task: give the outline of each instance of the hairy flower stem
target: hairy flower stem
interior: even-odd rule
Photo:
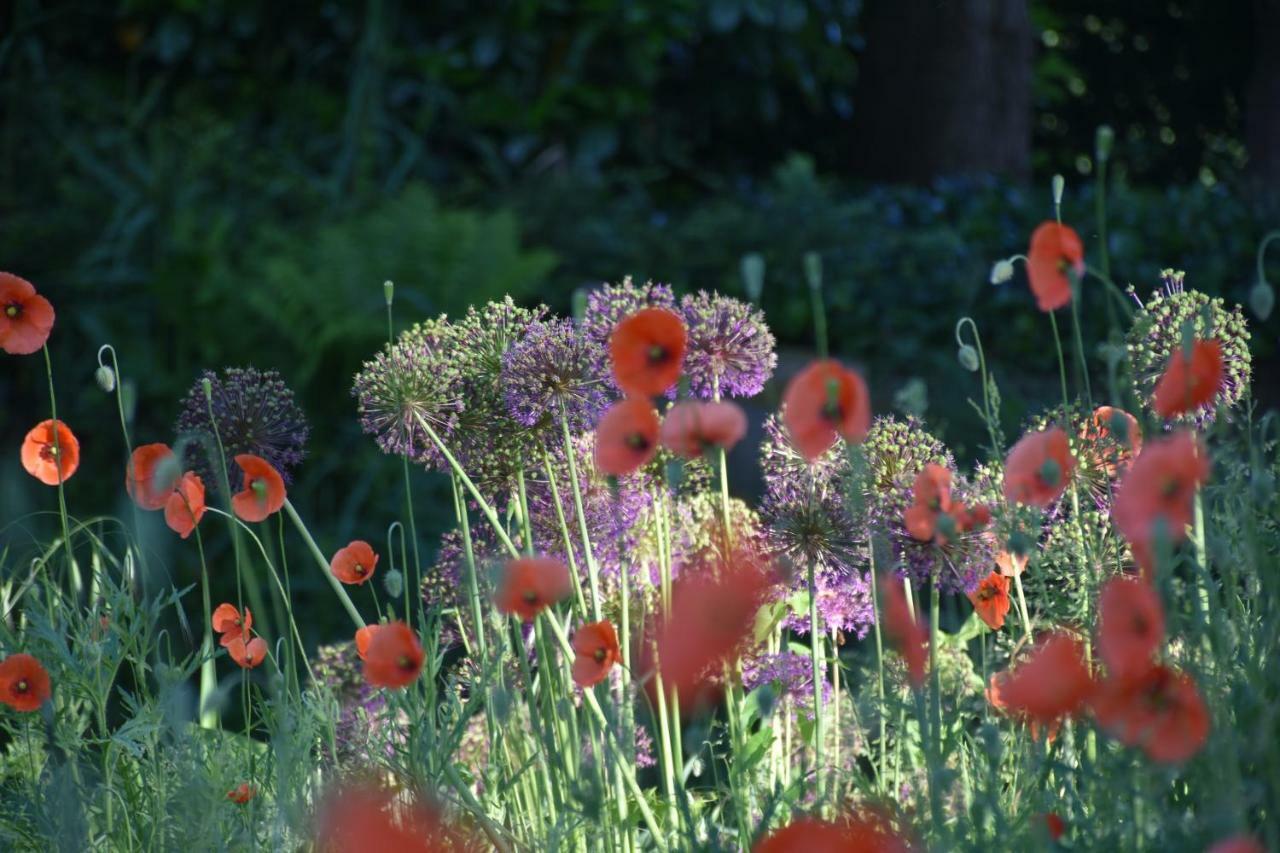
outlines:
[[[815,768],[815,787],[820,793],[822,789],[822,775],[824,770],[825,720],[822,692],[822,686],[824,679],[824,670],[822,660],[822,634],[819,629],[815,567],[815,563],[811,558],[807,567],[807,583],[809,595],[809,617],[811,664],[815,727],[814,732]]]
[[[357,628],[367,627],[366,623],[362,617],[342,585],[333,574],[326,559],[307,528],[290,501],[286,499],[284,503],[284,509],[302,536],[310,552],[316,561],[317,565],[353,621]]]
[[[212,705],[211,699],[216,690],[217,679],[216,675],[211,618],[211,601],[208,571],[199,526],[195,530],[196,539],[201,568],[201,578],[203,613],[203,639],[201,651],[201,673],[199,693],[199,719],[201,727],[207,729],[216,729],[219,725],[219,713]]]
[[[598,577],[599,571],[594,555],[584,509],[584,505],[576,460],[576,453],[570,433],[566,408],[562,400],[560,406],[560,424],[563,443],[569,471],[575,510],[585,558],[587,565],[591,595],[590,605],[593,621],[600,621],[602,617],[600,608],[601,596]]]
[[[53,425],[52,430],[55,460],[58,477],[57,490],[60,522],[63,536],[63,548],[66,559],[69,583],[73,597],[77,602],[83,589],[83,582],[74,559],[65,497],[64,480],[62,473],[62,451],[60,445],[58,427],[60,423],[58,419],[51,360],[47,344],[42,347],[47,375],[51,414]],[[94,585],[95,589],[99,586],[95,578]]]

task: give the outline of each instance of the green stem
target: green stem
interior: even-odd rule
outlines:
[[[591,611],[594,622],[602,619],[600,606],[601,598],[597,566],[593,551],[582,498],[582,492],[576,462],[576,451],[573,445],[568,423],[567,411],[562,399],[560,403],[560,424],[563,442],[570,478],[575,511],[587,566],[591,595]]]
[[[1021,578],[1021,571],[1014,575],[1014,583],[1018,601],[1019,609],[1023,624],[1025,636],[1029,642],[1032,638],[1032,630]]]
[[[810,560],[807,567],[807,581],[809,596],[809,616],[811,667],[815,722],[815,784],[818,790],[822,790],[822,775],[824,767],[824,752],[825,716],[823,704],[822,687],[824,680],[824,671],[822,661],[822,635],[819,629],[816,582],[814,561]]]
[[[876,572],[874,541],[869,538],[868,547],[869,570],[868,575],[871,596],[877,672],[877,694],[879,710],[879,765],[877,775],[877,784],[883,795],[887,790],[887,713],[883,645],[880,610],[878,599],[878,578]]]
[[[201,567],[202,600],[204,623],[199,701],[199,718],[201,727],[207,729],[217,729],[219,724],[219,715],[217,709],[212,706],[211,699],[216,690],[217,683],[211,620],[211,599],[209,578],[200,530],[198,525],[195,530],[197,546]]]
[[[69,579],[72,586],[73,597],[78,601],[83,588],[83,583],[74,559],[65,498],[64,481],[62,474],[62,451],[60,444],[58,427],[61,423],[58,418],[50,353],[46,342],[42,348],[47,374],[51,413],[53,424],[52,430],[56,468],[58,475],[57,490],[60,522],[62,531]]]
[[[302,536],[304,541],[322,573],[358,628],[367,627],[366,623],[359,613],[346,591],[330,570],[329,561],[326,559],[290,501],[286,499],[284,503],[284,509]]]

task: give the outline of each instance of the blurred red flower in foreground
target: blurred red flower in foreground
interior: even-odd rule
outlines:
[[[1093,691],[1093,681],[1085,660],[1083,644],[1077,637],[1057,630],[1041,638],[1029,656],[999,681],[999,692],[1005,707],[1038,723],[1049,724],[1062,717],[1074,714],[1083,708]]]
[[[331,559],[330,568],[334,576],[343,584],[363,584],[372,577],[379,558],[370,545],[362,540],[355,540],[337,551]]]
[[[22,465],[28,473],[46,485],[56,485],[69,479],[76,471],[79,464],[80,450],[78,440],[67,425],[59,420],[56,424],[56,442],[55,437],[55,421],[46,419],[30,430],[25,437],[21,450]]]
[[[988,577],[981,581],[976,589],[968,594],[976,612],[985,624],[993,630],[1001,630],[1011,605],[1009,594],[1010,579],[994,570]]]
[[[844,367],[834,360],[819,360],[810,364],[789,382],[784,393],[782,419],[795,449],[811,462],[831,448],[840,436],[851,443],[861,443],[869,429],[871,417],[869,395],[866,383],[859,374]]]
[[[1208,713],[1194,680],[1188,674],[1154,663],[1138,676],[1109,678],[1101,684],[1092,701],[1093,711],[1099,724],[1124,744],[1139,747],[1153,760],[1162,763],[1180,763],[1195,755],[1206,742],[1210,726]]]
[[[187,539],[199,523],[206,511],[205,490],[202,480],[194,472],[187,471],[166,500],[164,515],[166,524],[183,539]]]
[[[1266,848],[1255,838],[1246,834],[1241,834],[1220,840],[1207,849],[1204,853],[1267,853]]]
[[[280,473],[269,463],[260,457],[249,454],[239,454],[234,458],[244,474],[242,491],[233,496],[232,503],[234,513],[246,522],[260,522],[281,509],[286,499],[286,490]]]
[[[1186,529],[1192,520],[1193,500],[1196,489],[1208,480],[1210,464],[1207,452],[1191,432],[1181,432],[1168,437],[1149,442],[1131,466],[1118,487],[1112,515],[1120,532],[1136,549],[1149,551],[1158,530],[1162,530],[1172,545],[1186,538]]]
[[[1164,373],[1154,388],[1153,407],[1157,414],[1166,419],[1193,412],[1213,401],[1220,389],[1223,379],[1222,343],[1215,339],[1193,341],[1189,353],[1181,345],[1174,348]]]
[[[51,695],[51,681],[47,671],[35,657],[24,653],[16,653],[0,661],[0,701],[18,711],[23,712],[36,712]]]
[[[885,575],[879,579],[881,595],[882,623],[886,639],[902,656],[907,664],[909,678],[914,687],[920,688],[924,683],[928,658],[929,634],[927,629],[915,619],[907,600],[901,581],[893,575]]]
[[[810,818],[800,818],[765,837],[752,848],[752,853],[907,853],[912,849],[908,843],[896,835],[885,820],[873,815],[855,817],[839,822],[831,822]]]
[[[227,792],[226,796],[228,800],[240,805],[246,804],[255,796],[256,792],[255,788],[246,782],[239,785]]]
[[[1065,823],[1061,817],[1055,813],[1051,812],[1043,815],[1044,825],[1051,841],[1058,841],[1065,832]]]
[[[0,271],[0,348],[9,354],[26,355],[40,350],[47,341],[55,321],[55,312],[48,300],[38,294],[31,283],[15,275]]]
[[[402,794],[397,796],[366,783],[355,783],[331,792],[318,809],[315,830],[317,848],[331,853],[442,853],[446,851],[469,849],[466,839],[446,823],[437,809]]]
[[[623,476],[631,473],[652,459],[657,450],[660,425],[658,415],[647,399],[626,399],[613,404],[604,414],[596,425],[594,453],[595,465],[602,473],[615,476]]]
[[[609,345],[613,374],[618,386],[628,395],[648,397],[664,393],[675,384],[680,375],[687,343],[687,334],[683,320],[670,310],[657,307],[642,309],[618,322],[611,335]]]
[[[1071,228],[1055,222],[1045,222],[1036,228],[1032,235],[1027,257],[1027,269],[1030,286],[1041,311],[1048,312],[1068,305],[1072,298],[1072,284],[1067,272],[1079,277],[1084,275],[1083,246],[1077,233]]]
[[[519,616],[525,621],[532,621],[542,610],[566,597],[572,590],[572,584],[568,569],[562,561],[549,558],[533,557],[514,559],[507,562],[495,594],[495,604],[500,612]]]
[[[582,687],[590,687],[604,680],[614,665],[621,661],[621,652],[614,626],[607,620],[584,625],[574,634],[572,645],[575,655],[572,671],[574,682]]]
[[[152,511],[164,508],[177,483],[181,469],[172,450],[164,443],[154,443],[140,446],[133,451],[126,472],[126,490],[135,503],[144,510]]]
[[[404,687],[416,680],[421,670],[425,654],[417,636],[404,622],[396,621],[378,626],[369,639],[363,659],[365,678],[371,685],[392,688]]]
[[[731,449],[745,434],[747,426],[746,416],[738,405],[730,402],[712,402],[687,401],[678,403],[669,410],[661,426],[660,436],[662,445],[677,455],[687,459],[695,459],[716,448]]]
[[[1164,638],[1164,614],[1158,593],[1149,582],[1132,578],[1116,577],[1107,581],[1100,590],[1098,601],[1099,614],[1098,651],[1112,677],[1126,677],[1141,674],[1149,667]]]
[[[1061,428],[1054,427],[1043,431],[1028,433],[1017,442],[1006,458],[1003,490],[1007,500],[1044,508],[1062,494],[1075,468],[1075,461],[1070,451],[1068,437]]]

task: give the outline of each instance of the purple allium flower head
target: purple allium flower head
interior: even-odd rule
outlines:
[[[275,370],[262,371],[249,367],[224,369],[220,374],[206,370],[188,392],[175,428],[180,437],[192,439],[186,446],[186,462],[201,478],[208,489],[216,490],[224,472],[216,459],[219,440],[225,453],[226,472],[233,492],[238,488],[238,469],[233,458],[239,454],[251,454],[261,457],[273,466],[289,484],[292,472],[305,456],[309,426],[291,391]],[[209,383],[212,401],[206,400],[203,386],[205,379]]]
[[[587,296],[586,309],[581,321],[584,333],[607,350],[608,342],[617,323],[626,317],[644,308],[657,307],[670,309],[674,313],[679,313],[674,294],[669,285],[647,282],[643,285],[635,285],[628,275],[620,285],[605,284],[589,292]]]
[[[788,651],[775,654],[766,654],[745,658],[742,665],[742,680],[745,690],[754,690],[763,685],[769,685],[777,702],[787,696],[791,697],[797,710],[810,720],[814,719],[814,693],[811,661],[803,655]],[[831,684],[824,678],[821,686],[824,707],[831,701]]]
[[[558,424],[562,406],[572,432],[581,432],[592,429],[608,403],[607,382],[603,370],[606,358],[601,345],[581,332],[571,320],[553,319],[531,324],[522,340],[511,346],[504,354],[501,376],[508,412],[516,422],[526,427],[543,428]]]
[[[379,447],[386,453],[406,456],[429,467],[443,468],[446,462],[427,432],[426,425],[444,442],[451,436],[462,408],[457,385],[458,373],[450,354],[452,333],[447,321],[442,317],[407,330],[394,345],[385,346],[354,378],[352,394],[357,398],[363,432],[374,435]]]
[[[684,367],[693,394],[708,400],[718,394],[728,397],[749,397],[759,393],[772,374],[777,362],[775,338],[766,325],[763,313],[757,307],[733,298],[701,291],[684,297],[680,306],[689,332]]]

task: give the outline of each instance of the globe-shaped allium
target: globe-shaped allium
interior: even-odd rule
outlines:
[[[286,483],[291,482],[293,469],[305,458],[309,426],[292,393],[275,370],[262,371],[248,367],[224,369],[220,374],[206,370],[188,392],[175,427],[180,439],[188,439],[185,453],[187,466],[194,470],[209,490],[216,490],[225,472],[233,492],[239,488],[239,470],[233,459],[238,454],[250,454],[261,457],[278,470]],[[219,441],[226,457],[221,463],[217,459]],[[204,382],[209,383],[210,397],[206,400]]]
[[[681,308],[688,330],[688,339],[684,367],[692,394],[708,400],[716,396],[735,397],[751,397],[760,392],[776,367],[776,342],[765,321],[763,312],[748,303],[729,297],[702,291],[683,297]]]
[[[385,346],[354,378],[352,393],[356,400],[364,433],[373,435],[379,447],[388,454],[405,456],[428,467],[444,469],[446,463],[428,429],[446,445],[457,423],[462,407],[458,389],[458,372],[451,355],[453,332],[443,317],[407,330],[395,344]]]
[[[814,719],[814,695],[811,660],[806,656],[788,651],[772,654],[760,654],[745,657],[742,662],[742,682],[745,689],[750,691],[767,685],[771,692],[774,703],[779,703],[789,696],[797,710],[810,720]],[[824,679],[821,686],[824,707],[831,700],[831,684]]]
[[[640,285],[635,285],[629,275],[619,285],[605,284],[588,293],[585,311],[581,320],[582,329],[587,336],[607,349],[609,339],[615,326],[619,321],[644,308],[656,307],[667,308],[678,314],[675,297],[670,285],[650,282]]]
[[[1248,389],[1251,376],[1250,336],[1240,305],[1228,310],[1224,301],[1184,287],[1184,272],[1165,269],[1161,274],[1163,283],[1144,304],[1129,290],[1140,306],[1127,339],[1127,348],[1132,369],[1135,395],[1151,413],[1154,389],[1176,349],[1184,345],[1184,329],[1190,329],[1196,338],[1216,338],[1221,344],[1223,375],[1221,389],[1212,401],[1194,412],[1175,418],[1174,423],[1192,424],[1202,427],[1212,422],[1217,412],[1227,413],[1239,403]]]
[[[592,429],[609,402],[608,386],[604,371],[606,359],[602,346],[579,330],[571,320],[553,319],[532,323],[523,338],[508,348],[503,358],[501,381],[508,413],[518,423],[525,427],[544,429],[557,425],[563,413],[571,432],[583,432]]]

